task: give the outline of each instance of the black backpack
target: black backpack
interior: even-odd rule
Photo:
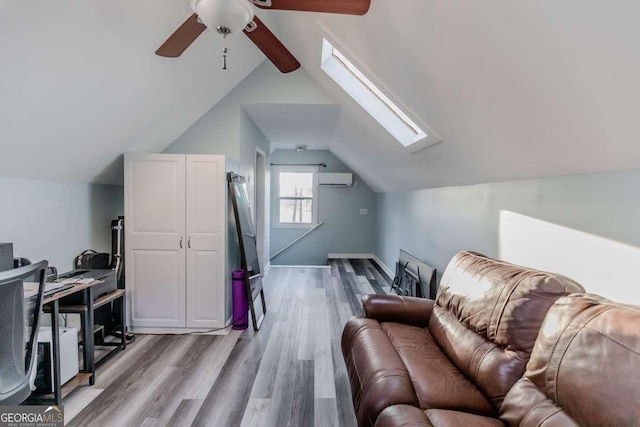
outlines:
[[[110,269],[110,255],[107,253],[99,253],[93,250],[86,250],[83,252],[74,259],[74,269]]]

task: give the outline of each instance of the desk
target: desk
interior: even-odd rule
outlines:
[[[75,284],[72,288],[44,297],[43,306],[45,312],[51,313],[53,373],[54,392],[53,400],[57,406],[63,405],[61,399],[88,379],[90,385],[95,385],[94,335],[94,309],[117,299],[121,299],[122,309],[122,323],[123,335],[120,345],[123,350],[126,346],[125,322],[125,289],[118,289],[108,294],[101,296],[94,301],[93,296],[93,286],[102,282],[95,281],[85,284]],[[63,389],[61,382],[60,366],[59,313],[76,313],[81,314],[83,339],[83,370],[68,382]],[[86,305],[66,306],[60,306],[59,299],[78,292],[85,292]],[[51,400],[48,395],[33,398],[34,401],[45,400]]]

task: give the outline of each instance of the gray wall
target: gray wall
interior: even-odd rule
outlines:
[[[223,103],[213,107],[168,147],[164,151],[164,153],[181,154],[211,154],[224,155],[231,159],[228,169],[241,175],[247,179],[247,189],[255,222],[255,171],[256,149],[260,149],[268,156],[270,149],[270,142],[244,111],[241,105]],[[238,248],[230,244],[230,255],[232,268],[237,268],[239,264],[239,255]],[[269,228],[263,226],[263,236],[265,247],[269,248]],[[262,269],[266,268],[267,258],[266,254],[261,254]],[[269,212],[268,205],[263,220],[265,224],[269,223]],[[231,241],[235,241],[235,229],[230,229]],[[265,185],[268,181],[268,169],[266,170]]]
[[[400,248],[404,249],[438,268],[440,275],[453,255],[460,250],[474,250],[493,257],[500,256],[500,221],[501,211],[508,211],[561,226],[565,229],[577,231],[628,244],[631,251],[640,245],[640,169],[596,174],[590,174],[511,182],[399,192],[378,193],[378,239],[377,254],[388,267],[393,268]],[[613,298],[621,293],[615,291],[614,286],[630,286],[638,280],[631,276],[626,284],[611,284],[612,292],[608,296]],[[564,256],[560,253],[548,256]]]
[[[177,139],[163,151],[164,153],[179,154],[212,154],[225,155],[238,160],[239,154],[239,128],[240,113],[241,107],[238,105],[218,105],[212,108],[190,127]]]
[[[324,221],[324,224],[283,253],[271,260],[273,265],[326,265],[328,253],[374,253],[376,246],[376,194],[362,181],[354,175],[355,186],[345,188],[334,188],[320,187],[318,195],[318,221]],[[310,150],[300,154],[294,150],[276,150],[271,157],[271,163],[326,163],[328,168],[320,168],[320,172],[350,172],[352,171],[327,150]],[[307,229],[275,227],[272,220],[271,229],[271,255],[305,232]],[[272,188],[275,188],[276,172],[272,168]],[[271,205],[275,209],[277,195],[273,192]],[[368,215],[360,215],[360,209],[368,208]],[[272,218],[276,217],[272,208]]]
[[[14,256],[25,257],[35,261],[46,259],[61,272],[72,269],[73,258],[85,249],[94,249],[101,252],[110,252],[111,248],[110,220],[124,214],[123,203],[123,186],[116,186],[68,183],[22,179],[0,178],[0,198],[3,202],[3,206],[0,210],[0,241],[14,243]]]

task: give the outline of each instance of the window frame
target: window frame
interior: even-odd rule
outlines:
[[[387,131],[392,138],[400,144],[400,149],[412,154],[443,141],[435,132],[404,104],[369,70],[360,63],[331,37],[326,33],[322,38],[321,58],[320,63],[321,69],[380,125]]]
[[[281,166],[274,167],[275,176],[274,195],[275,202],[274,211],[274,227],[279,228],[298,228],[309,229],[317,225],[318,221],[318,181],[317,177],[318,171],[318,166]],[[299,198],[291,197],[280,197],[280,174],[283,173],[312,173],[312,197],[303,197]],[[290,223],[280,222],[280,200],[296,200],[298,199],[304,200],[311,199],[312,203],[312,219],[310,223]]]

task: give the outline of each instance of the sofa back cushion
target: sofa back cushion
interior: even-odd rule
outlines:
[[[580,285],[566,277],[522,267],[491,259],[473,252],[460,252],[453,258],[444,273],[436,299],[429,327],[435,340],[454,363],[492,402],[499,409],[507,392],[523,374],[541,325],[547,311],[558,298],[576,292],[585,292]]]
[[[640,381],[637,376],[640,371],[640,307],[617,304],[595,295],[571,295],[557,301],[547,314],[524,375],[509,392],[501,409],[501,418],[511,426],[545,426],[562,425],[599,426],[627,426],[636,425],[640,419]]]

